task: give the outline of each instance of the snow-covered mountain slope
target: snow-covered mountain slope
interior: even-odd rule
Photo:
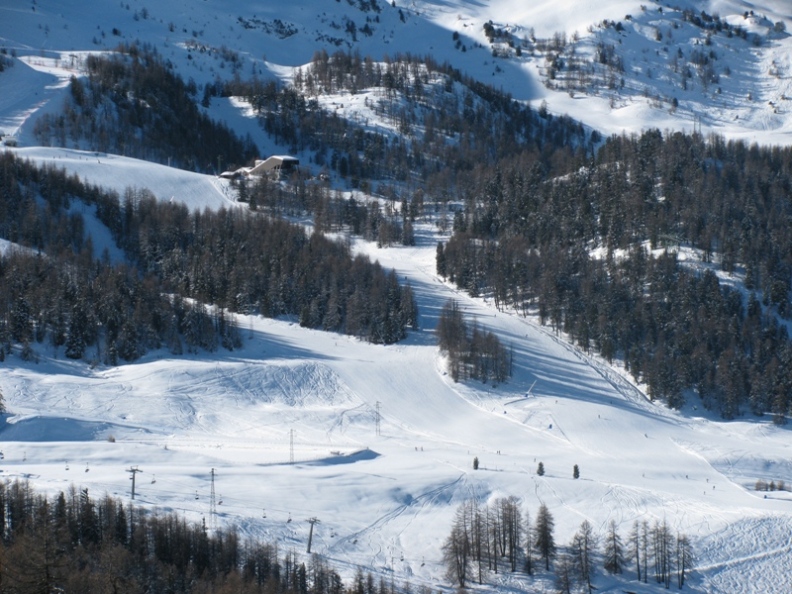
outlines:
[[[421,311],[421,329],[396,346],[375,346],[334,334],[306,330],[291,321],[239,316],[245,345],[237,351],[175,358],[157,352],[134,364],[111,368],[64,360],[40,345],[38,362],[23,362],[13,355],[0,365],[0,388],[10,408],[0,427],[3,477],[26,478],[51,494],[75,484],[126,498],[130,496],[129,468],[138,466],[136,502],[224,525],[236,524],[244,534],[279,540],[284,550],[304,551],[310,517],[319,517],[313,548],[351,577],[357,566],[419,584],[445,588],[440,550],[458,503],[515,494],[532,514],[543,501],[556,517],[557,541],[565,545],[584,518],[601,533],[613,518],[625,538],[634,521],[667,520],[674,530],[691,535],[699,560],[689,588],[699,592],[765,592],[789,587],[792,495],[786,491],[756,492],[757,480],[792,483],[789,430],[760,419],[723,423],[693,408],[675,414],[653,404],[618,371],[572,347],[547,329],[458,292],[435,276],[434,261],[438,229],[428,220],[417,227],[417,247],[380,249],[358,241],[355,246],[411,282]],[[572,114],[605,133],[655,128],[701,127],[764,142],[785,143],[787,112],[767,113],[767,101],[783,102],[788,37],[766,31],[787,19],[785,2],[766,0],[762,7],[732,0],[678,3],[748,27],[766,37],[761,46],[716,36],[714,44],[732,73],[721,77],[719,98],[693,84],[674,110],[652,96],[673,97],[665,45],[653,38],[658,28],[689,56],[702,29],[672,16],[682,10],[655,3],[617,2],[424,1],[365,4],[346,0],[278,5],[269,2],[179,1],[149,5],[143,0],[93,5],[55,0],[37,0],[27,5],[0,0],[0,45],[20,59],[0,75],[0,128],[19,137],[22,157],[61,165],[91,182],[123,192],[127,187],[146,188],[163,200],[179,200],[196,209],[233,206],[227,187],[220,180],[114,155],[33,146],[35,116],[58,109],[69,77],[78,74],[82,51],[107,51],[123,40],[149,43],[199,84],[239,74],[288,77],[318,49],[358,49],[362,54],[428,53],[536,105],[545,99],[553,112]],[[595,35],[625,48],[624,88],[586,93],[547,89],[545,55],[496,57],[482,26],[490,21],[521,36],[551,39],[556,32],[579,33],[581,55],[593,46]],[[441,306],[450,298],[514,349],[515,376],[505,385],[455,384],[446,374],[432,334]],[[264,155],[279,148],[257,130],[240,105],[215,99],[210,112],[239,131],[250,132]],[[599,590],[651,592],[629,572],[621,578],[596,577]],[[551,581],[501,574],[492,578],[504,589],[550,589]],[[217,517],[209,517],[210,469],[216,469]],[[113,249],[110,240],[88,216],[97,247]],[[620,21],[624,30],[597,26],[605,20]],[[781,75],[764,76],[775,61]],[[541,478],[535,472],[540,460],[548,472]],[[576,463],[582,477],[571,478]]]
[[[424,224],[416,248],[380,250],[364,244],[357,246],[411,281],[422,311],[421,328],[400,345],[374,346],[344,336],[304,329],[292,322],[240,317],[245,345],[237,351],[175,358],[158,352],[131,366],[88,368],[85,363],[54,359],[43,345],[38,363],[25,363],[12,356],[0,367],[0,386],[11,410],[1,430],[4,476],[29,478],[34,485],[53,493],[74,483],[124,498],[131,496],[127,469],[138,465],[136,502],[178,511],[191,518],[238,525],[243,533],[279,540],[285,549],[304,550],[310,516],[320,518],[312,550],[326,556],[350,577],[356,566],[435,586],[442,584],[441,547],[457,505],[471,496],[481,500],[515,494],[532,513],[544,502],[556,517],[558,541],[565,544],[584,518],[602,533],[613,518],[625,536],[635,520],[667,519],[674,530],[692,535],[699,557],[694,592],[764,592],[789,576],[788,535],[792,497],[788,492],[758,493],[752,490],[757,479],[791,481],[789,431],[761,421],[716,422],[692,410],[676,414],[647,402],[641,392],[615,371],[571,347],[547,329],[454,291],[433,274],[434,230]],[[439,307],[448,298],[458,299],[465,313],[499,334],[514,349],[515,375],[505,385],[455,384],[445,373],[432,333]],[[210,469],[216,470],[217,518],[209,516]],[[531,582],[505,575],[512,586],[531,588]],[[625,583],[601,576],[598,581],[603,589]],[[547,470],[542,478],[535,473],[540,460]],[[571,478],[574,464],[581,468],[581,479]],[[482,462],[478,471],[471,468],[474,455]]]
[[[236,199],[236,194],[229,186],[228,180],[184,171],[176,171],[166,166],[116,155],[50,147],[25,147],[14,150],[18,156],[39,163],[49,163],[75,174],[91,183],[116,192],[122,200],[127,190],[149,190],[162,200],[187,204],[194,210],[229,208],[240,206]]]
[[[57,68],[68,74],[75,72],[84,51],[109,51],[121,43],[147,43],[199,84],[241,76],[290,76],[293,68],[306,64],[318,49],[356,51],[378,60],[399,53],[430,55],[538,107],[545,100],[552,112],[571,115],[606,134],[650,128],[712,131],[761,143],[785,144],[790,136],[790,55],[792,19],[783,0],[767,0],[760,5],[739,0],[685,0],[674,3],[615,0],[604,2],[520,2],[516,0],[481,2],[422,0],[407,2],[364,1],[304,2],[284,5],[265,2],[238,3],[225,0],[196,3],[180,0],[151,6],[143,0],[103,4],[84,9],[63,0],[37,0],[27,6],[0,0],[0,47],[19,56],[57,58]],[[0,80],[5,90],[0,106],[16,115],[0,124],[14,134],[31,109],[28,103],[15,106],[16,97],[39,84],[39,107],[58,93],[42,74],[34,81],[8,70]],[[549,68],[559,41],[564,41],[559,63]],[[258,137],[263,153],[270,152],[265,140]]]

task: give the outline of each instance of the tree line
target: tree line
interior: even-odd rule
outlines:
[[[262,126],[276,141],[289,146],[291,151],[311,151],[315,164],[335,171],[355,188],[369,189],[371,179],[426,184],[429,191],[448,192],[455,182],[453,173],[470,170],[480,163],[491,164],[503,157],[527,150],[544,155],[548,159],[558,158],[555,152],[590,151],[597,138],[568,117],[558,117],[515,101],[508,95],[428,56],[399,54],[379,62],[368,56],[340,51],[330,55],[324,50],[316,52],[309,66],[296,70],[292,86],[258,79],[244,80],[237,75],[230,81],[217,81],[204,86],[204,105],[214,96],[239,96],[249,102],[258,115]],[[320,94],[343,92],[375,91],[367,103],[376,116],[394,125],[399,134],[366,130],[366,122],[352,121],[322,107],[317,99]]]
[[[783,319],[790,316],[790,279],[792,275],[792,237],[788,223],[792,210],[787,195],[792,183],[792,150],[762,147],[710,137],[651,131],[640,135],[611,137],[586,166],[561,177],[551,174],[540,162],[529,157],[516,158],[468,177],[470,183],[457,195],[466,207],[455,216],[453,237],[438,247],[438,272],[473,295],[491,294],[498,306],[538,315],[541,321],[565,332],[585,349],[597,351],[610,361],[620,360],[638,381],[647,383],[650,396],[678,408],[695,392],[705,405],[730,419],[746,411],[772,415],[777,423],[784,423],[790,411],[792,349]],[[677,253],[681,247],[700,252],[702,262],[696,266],[679,260]],[[748,297],[720,282],[717,273],[742,279]]]
[[[408,328],[418,328],[418,312],[411,286],[400,285],[394,271],[387,271],[363,255],[353,256],[347,243],[330,239],[319,233],[309,233],[299,225],[255,215],[240,209],[221,209],[217,211],[192,212],[183,205],[164,204],[145,191],[130,192],[118,206],[120,217],[109,220],[100,215],[132,261],[141,269],[160,278],[168,290],[237,312],[258,313],[267,317],[297,316],[302,326],[340,332],[388,345],[405,337]]]
[[[185,82],[175,73],[171,64],[159,56],[155,48],[147,44],[122,44],[112,55],[88,55],[84,63],[86,78],[72,77],[64,107],[60,114],[45,114],[36,121],[34,133],[41,145],[84,148],[95,151],[108,152],[160,163],[166,163],[191,171],[220,173],[219,167],[245,164],[259,155],[250,137],[241,140],[224,124],[214,121],[200,110],[197,103],[197,86],[193,81]]]
[[[411,197],[389,184],[382,184],[376,188],[378,197],[347,196],[342,192],[330,188],[329,184],[322,180],[312,180],[296,172],[285,184],[263,177],[252,179],[236,179],[231,182],[237,193],[237,200],[249,205],[250,209],[279,217],[312,216],[315,231],[324,233],[331,232],[345,232],[377,243],[379,247],[415,244],[414,225],[416,219],[424,213],[423,192],[418,189]]]
[[[555,520],[547,506],[542,503],[533,519],[528,511],[523,514],[518,497],[508,495],[483,504],[472,499],[460,504],[455,514],[450,533],[444,542],[442,552],[448,579],[463,589],[473,583],[484,584],[490,574],[506,571],[535,575],[554,576],[558,592],[566,594],[582,589],[590,593],[595,590],[594,579],[600,568],[612,575],[622,574],[634,568],[635,579],[648,583],[651,578],[668,589],[673,582],[681,590],[694,566],[694,552],[689,538],[684,534],[675,534],[665,518],[661,521],[636,520],[626,541],[622,539],[615,521],[611,520],[604,535],[598,535],[588,520],[583,521],[567,546],[557,546],[555,535]]]
[[[19,355],[27,361],[39,357],[38,350],[46,348],[70,358],[114,365],[122,361],[134,361],[150,349],[166,348],[175,354],[215,349],[221,346],[231,349],[238,347],[241,343],[233,314],[185,299],[178,294],[167,295],[159,279],[126,263],[112,263],[106,253],[97,258],[91,237],[87,234],[83,217],[79,212],[69,212],[69,206],[78,195],[88,202],[113,198],[96,187],[86,186],[76,178],[50,167],[40,168],[7,152],[0,156],[0,237],[18,245],[0,257],[0,362],[17,346]]]
[[[113,364],[137,359],[150,349],[167,348],[176,353],[239,347],[240,341],[234,313],[296,317],[303,326],[347,333],[377,343],[392,343],[404,337],[408,328],[418,326],[418,313],[411,287],[400,285],[395,274],[361,256],[353,257],[347,245],[315,233],[308,235],[302,227],[239,210],[192,212],[180,204],[160,203],[148,190],[127,190],[123,198],[52,167],[38,167],[9,153],[0,154],[0,237],[24,247],[0,256],[0,357],[5,357],[18,344],[23,358],[36,358],[35,344],[45,345],[72,358]],[[79,203],[94,211],[125,255],[124,262],[113,262],[107,253],[97,255],[82,215],[72,206]]]
[[[490,331],[483,330],[475,321],[471,327],[465,319],[456,301],[450,299],[442,309],[436,331],[440,348],[448,357],[449,372],[454,380],[474,379],[495,384],[504,382],[511,376],[512,360],[511,354],[501,343],[498,337]]]
[[[208,593],[233,594],[396,594],[393,583],[359,569],[351,582],[345,584],[337,572],[318,554],[302,558],[293,551],[281,551],[276,543],[263,542],[254,538],[242,538],[234,526],[210,532],[205,524],[188,521],[175,512],[165,513],[147,510],[105,495],[97,498],[90,495],[88,489],[73,486],[50,498],[37,492],[25,481],[0,482],[0,592],[7,594],[110,592],[121,594],[148,592],[152,594]],[[430,594],[431,590],[423,586],[417,589],[418,594]]]

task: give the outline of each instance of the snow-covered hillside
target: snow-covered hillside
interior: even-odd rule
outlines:
[[[551,112],[570,115],[607,134],[651,128],[713,131],[762,143],[786,144],[792,120],[787,97],[791,96],[789,51],[792,44],[792,17],[784,0],[766,0],[760,5],[739,0],[684,0],[675,3],[616,0],[605,2],[524,2],[509,0],[486,2],[415,0],[408,2],[372,1],[302,2],[289,5],[221,0],[196,4],[183,0],[156,5],[141,0],[102,4],[83,9],[63,0],[34,0],[28,6],[6,0],[0,3],[0,48],[33,62],[52,58],[58,61],[33,81],[13,68],[2,75],[1,128],[15,134],[34,106],[19,98],[34,92],[36,108],[46,109],[45,102],[56,101],[61,86],[48,76],[74,74],[85,51],[108,51],[122,43],[147,43],[199,84],[239,76],[288,77],[294,68],[308,63],[317,49],[355,51],[378,59],[399,53],[430,55],[536,106],[545,100]],[[597,45],[612,47],[622,66],[612,82],[585,83],[571,94],[565,80],[579,77],[582,70],[604,64],[606,57],[596,53]],[[588,66],[548,79],[549,46],[558,38],[566,39],[565,65],[581,59]],[[273,147],[255,130],[249,130],[265,154]],[[232,120],[230,105],[216,103],[213,107]],[[486,36],[485,23],[504,34],[500,37]]]
[[[602,534],[613,519],[625,538],[634,521],[667,520],[674,530],[691,535],[698,558],[689,589],[699,592],[768,592],[790,588],[792,493],[754,491],[757,480],[792,483],[790,431],[758,418],[724,423],[693,407],[678,414],[654,405],[618,371],[568,345],[545,327],[454,290],[434,273],[435,245],[442,235],[430,219],[418,225],[416,247],[383,249],[358,241],[354,248],[393,268],[413,286],[421,313],[420,328],[401,343],[385,347],[299,327],[294,321],[237,316],[245,344],[240,350],[174,358],[161,351],[132,364],[109,368],[56,358],[42,345],[37,363],[10,356],[0,367],[0,388],[10,409],[0,425],[1,476],[26,479],[51,494],[75,484],[128,499],[130,468],[138,466],[136,503],[182,512],[187,518],[238,526],[244,534],[279,541],[284,550],[304,551],[311,517],[319,518],[312,547],[350,578],[358,566],[398,579],[447,589],[440,549],[461,501],[515,495],[532,514],[544,502],[555,516],[558,543],[566,544],[585,518]],[[378,11],[347,0],[288,4],[178,1],[149,5],[143,0],[76,7],[73,1],[37,0],[29,4],[0,0],[0,45],[19,56],[14,66],[0,74],[0,128],[20,139],[19,156],[60,165],[91,182],[122,192],[128,187],[146,188],[163,200],[177,200],[197,209],[235,206],[227,184],[217,179],[114,155],[33,146],[35,116],[58,109],[69,77],[78,73],[82,51],[107,51],[120,41],[146,41],[199,83],[251,72],[287,77],[319,48],[357,48],[362,54],[430,53],[523,99],[578,118],[607,133],[649,127],[692,127],[695,114],[703,127],[766,142],[785,142],[789,118],[783,110],[765,118],[767,100],[783,93],[787,74],[763,76],[770,64],[786,65],[787,36],[770,36],[762,47],[736,47],[725,53],[732,73],[723,90],[733,105],[694,89],[675,112],[640,98],[642,85],[655,84],[667,96],[670,83],[635,69],[615,102],[608,93],[584,95],[546,89],[542,81],[543,55],[493,59],[484,22],[549,39],[556,31],[577,32],[585,42],[589,25],[633,15],[622,42],[635,65],[661,5],[628,1],[527,3],[516,0],[377,2]],[[440,309],[449,297],[458,300],[466,316],[498,334],[514,351],[514,376],[506,385],[457,384],[447,375],[433,335]],[[748,9],[767,17],[751,25],[759,28],[788,20],[785,2],[766,0],[762,8],[734,0],[686,2],[681,4],[736,22]],[[250,132],[263,154],[280,149],[255,128],[241,106],[215,99],[210,112],[239,131]],[[638,584],[630,572],[617,580],[601,574],[594,580],[600,591],[654,592],[658,586]],[[503,574],[492,577],[504,590],[551,588],[551,581]],[[115,249],[88,216],[97,248]],[[211,469],[216,471],[217,516],[210,516]],[[684,25],[675,42],[693,43],[692,29]],[[757,97],[750,105],[736,101],[738,93]],[[455,30],[468,49],[454,47]],[[355,22],[355,42],[346,23]],[[536,475],[540,460],[547,474]]]
[[[453,291],[433,275],[433,231],[425,226],[417,248],[380,250],[358,246],[409,279],[420,301],[422,329],[400,344],[384,348],[334,334],[306,330],[291,322],[239,317],[245,336],[243,349],[206,356],[173,358],[159,353],[131,366],[88,368],[85,363],[50,359],[45,347],[38,363],[23,363],[13,356],[0,368],[0,386],[10,405],[2,432],[5,477],[28,477],[34,485],[53,492],[74,483],[124,498],[130,496],[129,467],[139,466],[136,502],[182,512],[195,519],[209,516],[210,470],[215,468],[219,524],[236,523],[244,533],[277,539],[286,547],[304,550],[310,516],[321,519],[312,547],[351,574],[357,565],[434,586],[441,583],[440,548],[457,505],[466,499],[516,495],[528,511],[545,502],[555,514],[559,541],[566,542],[584,518],[602,532],[613,518],[625,534],[635,520],[666,518],[675,530],[694,536],[701,569],[693,583],[698,591],[764,591],[789,575],[788,535],[792,497],[788,492],[758,493],[753,490],[756,480],[791,480],[789,432],[760,421],[721,423],[698,416],[693,409],[681,415],[651,404],[619,374],[575,350],[547,330]],[[515,378],[500,387],[454,384],[445,373],[431,333],[439,305],[450,296],[459,300],[465,312],[515,347]],[[543,478],[535,474],[539,460],[548,471]],[[575,463],[582,469],[579,481],[571,477]],[[474,455],[482,462],[479,471],[471,469]]]
[[[346,337],[302,328],[294,322],[239,316],[245,345],[237,351],[176,358],[157,352],[134,364],[111,368],[52,358],[43,346],[36,364],[11,357],[0,367],[0,387],[10,406],[1,432],[5,477],[22,477],[51,493],[76,484],[124,498],[130,497],[129,467],[138,466],[136,502],[176,510],[191,518],[237,525],[246,534],[279,540],[285,548],[304,551],[310,517],[320,518],[312,547],[351,576],[357,566],[434,586],[443,585],[440,549],[458,504],[471,497],[481,500],[515,494],[532,513],[544,502],[556,516],[558,542],[566,543],[584,518],[602,533],[613,518],[625,536],[635,520],[667,519],[674,530],[692,535],[700,560],[691,587],[700,592],[762,591],[784,582],[788,574],[792,494],[754,492],[756,480],[791,482],[789,431],[762,420],[720,423],[693,409],[678,414],[654,405],[616,371],[567,345],[560,337],[524,318],[496,311],[492,305],[457,292],[434,274],[435,226],[421,224],[416,247],[380,249],[361,242],[355,246],[411,282],[421,311],[421,328],[402,343],[385,348]],[[514,347],[515,375],[505,385],[456,384],[446,375],[432,333],[440,307],[447,298],[457,299],[466,313]],[[69,152],[64,165],[105,184],[110,170],[121,180],[133,176],[140,162]],[[149,167],[147,180],[152,190],[189,185],[195,176],[164,167]],[[209,516],[210,469],[216,470],[217,517]],[[529,587],[531,583],[505,575],[510,586]],[[209,191],[196,195],[196,206],[207,206]],[[600,576],[602,588],[624,584]],[[546,476],[536,476],[538,461],[544,462]],[[571,478],[574,464],[581,468],[581,479]],[[472,457],[478,457],[482,466],[474,472]],[[227,199],[217,192],[216,207]]]

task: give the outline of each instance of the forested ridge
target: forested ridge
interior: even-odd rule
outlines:
[[[172,65],[160,57],[155,48],[145,44],[121,45],[113,55],[88,55],[84,61],[85,78],[71,78],[70,93],[60,114],[46,114],[37,119],[34,134],[43,145],[85,148],[171,165],[194,171],[219,173],[217,167],[246,164],[258,155],[250,138],[240,139],[223,124],[213,120],[201,111],[196,103],[197,85],[192,81],[184,82],[173,69]]]
[[[706,405],[729,419],[748,411],[758,414],[772,413],[777,423],[785,423],[792,403],[792,355],[785,320],[789,318],[792,269],[791,216],[792,150],[779,148],[763,148],[717,137],[650,131],[641,135],[610,138],[587,165],[563,176],[551,176],[539,161],[521,159],[503,160],[494,168],[481,169],[457,197],[466,206],[455,220],[453,238],[438,247],[438,271],[474,295],[491,294],[498,306],[537,313],[542,321],[567,334],[584,349],[596,350],[610,361],[620,359],[636,380],[647,383],[649,395],[678,408],[694,393]],[[718,282],[717,271],[742,274],[747,296]],[[677,259],[677,247],[699,249],[704,266],[686,266]]]
[[[569,153],[590,153],[600,136],[566,116],[553,116],[542,106],[538,111],[430,56],[397,55],[379,62],[356,53],[318,51],[309,65],[296,71],[292,85],[271,80],[243,79],[237,71],[231,80],[217,79],[200,87],[193,81],[184,82],[150,44],[131,43],[119,46],[111,56],[88,56],[84,62],[85,78],[72,77],[70,91],[60,114],[45,114],[37,120],[35,134],[43,145],[71,146],[116,153],[206,173],[249,163],[258,156],[250,138],[240,139],[223,124],[212,120],[198,106],[208,107],[212,97],[238,97],[247,101],[255,111],[260,125],[273,139],[295,153],[308,152],[316,165],[335,171],[353,187],[369,190],[381,182],[420,183],[433,193],[447,193],[454,184],[454,172],[471,170],[477,164],[494,162],[509,155],[529,151],[549,160],[566,160]],[[356,93],[377,88],[380,95],[369,104],[375,116],[395,128],[399,134],[367,129],[366,122],[350,121],[323,107],[317,99],[322,94],[343,92]]]
[[[399,55],[379,61],[353,53],[319,51],[309,65],[296,71],[293,85],[239,77],[203,86],[204,104],[214,96],[239,96],[250,102],[266,132],[296,151],[308,152],[314,164],[336,173],[343,183],[379,200],[347,198],[323,182],[296,178],[287,183],[239,181],[238,199],[271,216],[310,215],[319,231],[346,231],[386,245],[413,243],[413,225],[418,218],[436,212],[441,229],[449,203],[457,203],[453,237],[438,247],[437,271],[474,295],[492,295],[497,306],[535,314],[585,348],[624,365],[637,381],[645,382],[650,396],[678,408],[693,396],[728,419],[747,412],[771,415],[784,424],[792,403],[792,351],[783,319],[790,316],[790,152],[695,134],[649,132],[609,139],[594,150],[598,137],[574,122],[532,108],[429,57]],[[260,236],[248,236],[251,221],[236,212],[189,213],[181,207],[160,204],[141,193],[119,200],[119,212],[100,215],[136,267],[161,279],[169,290],[235,311],[298,315],[303,325],[345,331],[378,342],[397,341],[416,320],[411,294],[397,298],[395,277],[379,281],[361,280],[369,296],[345,286],[348,269],[331,262],[319,266],[321,280],[295,283],[296,270],[277,262],[285,244],[264,245]],[[126,58],[97,58],[90,63],[89,92],[75,79],[66,113],[89,114],[104,81],[136,81],[138,111],[158,98],[142,99],[158,78],[173,76],[152,50],[129,45]],[[377,117],[394,125],[399,135],[345,119],[322,106],[317,98],[326,93],[371,91],[370,107]],[[698,250],[706,266],[680,265],[675,252],[680,247]],[[743,279],[747,297],[719,283],[715,270]],[[202,90],[174,82],[184,102],[194,104]],[[217,228],[233,230],[232,241],[215,235]],[[212,245],[213,259],[197,246]],[[307,244],[323,241],[318,237],[304,238]]]
[[[149,350],[164,347],[177,354],[185,350],[234,348],[240,344],[233,312],[256,313],[267,316],[293,315],[305,326],[348,333],[376,343],[392,343],[404,337],[408,327],[417,326],[417,310],[410,286],[400,286],[395,276],[361,256],[353,257],[346,245],[306,231],[300,226],[259,216],[240,209],[192,212],[182,205],[159,202],[150,192],[128,190],[123,198],[50,167],[38,167],[9,153],[0,154],[0,237],[29,249],[14,250],[0,260],[0,357],[5,357],[18,344],[24,358],[35,358],[37,348],[61,349],[67,357],[111,364],[134,360]],[[113,263],[107,254],[96,257],[81,214],[69,209],[73,202],[91,206],[125,253],[125,262]]]
[[[548,161],[569,159],[572,154],[590,152],[599,137],[567,116],[553,116],[543,107],[537,110],[516,101],[508,95],[428,56],[401,54],[378,61],[358,53],[317,51],[309,65],[296,71],[292,86],[270,81],[234,79],[204,87],[204,104],[213,96],[238,96],[248,101],[258,115],[261,126],[278,141],[290,147],[293,152],[309,151],[315,164],[335,171],[354,188],[371,189],[382,183],[419,184],[438,198],[449,194],[455,185],[457,172],[473,170],[479,164],[492,164],[512,154],[530,152]],[[370,122],[349,120],[322,106],[317,97],[330,93],[358,93],[377,90],[367,102],[375,117],[397,130],[396,134],[367,126]]]

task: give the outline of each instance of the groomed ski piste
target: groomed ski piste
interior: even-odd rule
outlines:
[[[566,545],[585,519],[602,535],[612,519],[625,539],[635,521],[667,521],[674,532],[690,535],[696,555],[695,569],[684,589],[695,592],[780,592],[792,587],[792,492],[756,492],[756,480],[792,482],[792,441],[789,429],[752,416],[726,423],[691,403],[679,413],[651,402],[623,371],[566,343],[564,336],[514,312],[498,311],[490,300],[469,297],[436,275],[435,244],[448,238],[429,217],[416,225],[416,246],[383,248],[352,239],[355,251],[368,254],[413,287],[420,311],[420,328],[395,346],[376,346],[346,336],[301,328],[296,320],[236,315],[244,343],[238,350],[173,357],[166,351],[152,352],[135,363],[112,367],[69,360],[46,345],[35,345],[39,360],[25,363],[14,353],[0,365],[0,387],[9,408],[0,425],[0,479],[24,479],[48,494],[86,486],[92,496],[131,499],[130,468],[137,468],[135,503],[221,528],[235,525],[241,534],[279,543],[280,550],[305,555],[310,518],[316,518],[312,548],[349,580],[358,569],[451,592],[440,549],[449,533],[457,506],[472,497],[482,503],[513,494],[533,516],[544,502],[556,520],[556,543]],[[127,188],[148,189],[161,200],[177,200],[195,209],[240,207],[225,180],[114,155],[69,148],[37,147],[31,131],[35,115],[54,109],[70,75],[68,51],[39,51],[32,44],[0,79],[0,126],[20,139],[18,156],[63,167],[92,183],[123,193]],[[440,310],[449,298],[457,300],[466,318],[495,333],[514,352],[514,376],[497,387],[474,382],[455,383],[447,373],[433,333]],[[552,589],[552,576],[492,575],[487,590],[543,592]],[[599,591],[655,592],[662,586],[638,583],[631,568],[614,578],[599,570],[594,582]],[[244,111],[214,100],[211,111],[237,129],[250,129],[262,150],[278,150],[245,119]],[[105,247],[114,259],[124,258],[86,208],[84,213],[98,255]],[[421,3],[437,24],[475,3]],[[646,114],[624,113],[618,125],[637,130]],[[209,515],[213,468],[217,514]],[[23,249],[0,241],[0,251]],[[572,479],[573,465],[580,467],[580,479]],[[272,63],[287,61],[273,50]],[[0,8],[6,17],[12,8],[6,1]],[[51,36],[66,35],[52,24]],[[547,473],[536,475],[539,461]]]

